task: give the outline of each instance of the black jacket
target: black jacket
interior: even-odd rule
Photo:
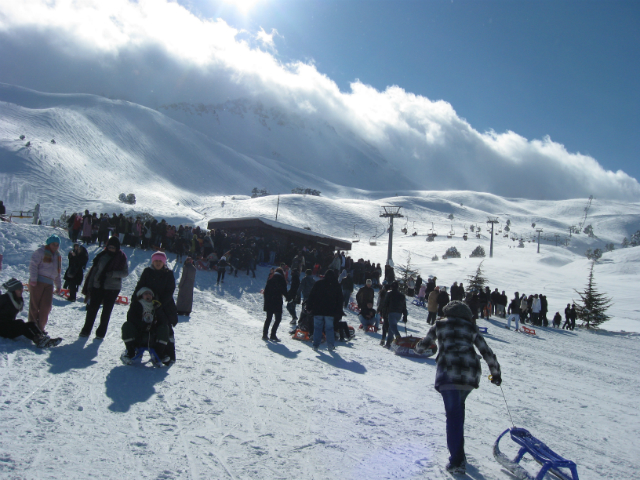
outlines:
[[[13,295],[9,292],[0,295],[0,323],[7,321],[12,321],[16,319],[16,317],[20,310],[16,308],[9,296],[9,295]]]
[[[173,296],[175,289],[175,280],[173,272],[165,266],[159,270],[152,267],[145,268],[134,290],[133,298],[131,303],[139,303],[137,293],[141,288],[146,287],[153,291],[154,295],[154,299],[160,302],[162,313],[166,316],[168,321],[172,326],[176,326],[178,322],[178,318],[176,305]]]
[[[313,287],[306,302],[307,308],[314,316],[331,316],[335,318],[342,318],[343,310],[342,311],[343,301],[342,290],[338,282],[335,274],[332,270],[328,270],[324,278],[316,282]]]
[[[406,300],[405,295],[398,291],[391,290],[386,293],[384,297],[383,306],[383,310],[386,310],[386,313],[402,313],[405,318],[407,315]]]
[[[275,313],[282,313],[282,297],[287,295],[287,285],[284,276],[277,271],[267,282],[264,291],[264,311]]]

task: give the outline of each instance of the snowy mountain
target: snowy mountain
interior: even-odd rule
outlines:
[[[581,480],[638,478],[640,445],[637,405],[640,387],[636,366],[640,358],[639,333],[637,294],[640,248],[620,248],[621,240],[640,229],[640,203],[608,199],[532,200],[461,190],[433,191],[384,188],[397,172],[371,147],[323,125],[311,125],[272,109],[262,115],[252,103],[230,103],[202,112],[205,122],[191,121],[199,113],[187,104],[158,110],[88,95],[49,95],[0,84],[0,194],[9,212],[40,205],[45,224],[67,211],[149,213],[172,222],[205,225],[210,218],[263,216],[303,228],[355,241],[350,256],[385,263],[388,245],[387,224],[380,216],[381,205],[401,205],[403,218],[396,220],[392,255],[397,265],[409,261],[425,277],[436,274],[440,286],[467,280],[482,260],[469,255],[479,245],[488,253],[482,266],[492,289],[547,294],[551,316],[571,302],[585,285],[590,264],[584,251],[615,243],[616,250],[604,254],[593,270],[598,288],[612,298],[611,319],[600,332],[538,328],[535,337],[506,330],[501,319],[480,320],[489,330],[486,339],[502,364],[503,391],[486,381],[467,399],[466,442],[470,479],[487,480],[513,478],[492,459],[492,443],[512,422],[529,430],[560,454],[577,462]],[[182,479],[239,478],[279,479],[447,479],[443,402],[433,387],[435,361],[401,358],[379,347],[380,334],[361,334],[329,355],[285,335],[287,315],[279,331],[283,344],[265,344],[260,340],[263,317],[261,293],[269,269],[259,266],[256,280],[242,274],[217,287],[211,272],[197,272],[193,314],[182,318],[176,330],[178,362],[169,369],[120,365],[120,328],[126,317],[127,307],[116,306],[105,341],[76,338],[85,316],[84,306],[55,298],[48,331],[65,339],[56,349],[40,351],[24,340],[0,339],[0,478],[117,478]],[[26,281],[31,252],[54,230],[61,236],[63,253],[72,246],[65,231],[51,227],[0,222],[1,284],[12,276]],[[315,142],[323,156],[348,151],[338,145],[349,144],[358,168],[377,157],[363,187],[345,173],[336,176],[335,168],[346,156],[319,162],[313,155],[294,168],[288,161],[308,142]],[[120,293],[130,295],[151,253],[126,247],[130,272]],[[296,185],[320,189],[323,196],[284,195],[249,198],[253,186],[287,193]],[[425,309],[411,305],[405,335],[426,335]],[[496,217],[493,258],[489,258],[488,217]],[[570,226],[592,225],[595,236],[568,233]],[[120,193],[135,193],[138,202],[133,207],[116,201]],[[442,260],[443,253],[455,245],[462,258]],[[170,254],[169,265],[178,281],[182,268]],[[236,132],[250,123],[254,143]],[[275,130],[282,149],[269,156]],[[523,461],[530,473],[540,469],[534,461]],[[357,317],[348,313],[346,321],[357,329]],[[505,452],[515,456],[516,447],[505,445]],[[90,245],[90,259],[100,250]]]

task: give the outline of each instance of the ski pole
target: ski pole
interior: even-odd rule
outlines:
[[[503,389],[502,388],[500,384],[499,386],[501,389],[501,390],[505,404],[513,427],[515,428],[515,425],[512,419],[510,412]],[[489,375],[488,378],[491,382],[492,380],[492,375]]]

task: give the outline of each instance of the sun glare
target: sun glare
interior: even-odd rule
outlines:
[[[234,5],[242,14],[246,14],[261,0],[225,0],[226,3]]]

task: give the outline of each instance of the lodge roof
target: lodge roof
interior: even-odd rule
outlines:
[[[283,223],[261,217],[243,217],[239,218],[221,218],[208,220],[208,229],[216,229],[221,228],[225,230],[230,230],[248,228],[259,228],[264,230],[287,235],[293,237],[303,239],[308,242],[312,241],[319,244],[344,250],[351,250],[351,242],[346,240],[315,232],[302,228],[296,227]]]

